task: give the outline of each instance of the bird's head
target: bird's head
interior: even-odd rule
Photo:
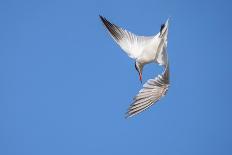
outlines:
[[[140,63],[136,61],[135,64],[135,68],[137,71],[139,75],[139,79],[142,84],[142,74],[143,68],[143,64]]]

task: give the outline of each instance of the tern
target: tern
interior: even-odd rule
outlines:
[[[109,32],[111,36],[115,41],[123,50],[129,57],[135,60],[135,67],[136,69],[139,74],[139,79],[142,83],[142,78],[143,66],[146,64],[153,62],[157,63],[160,65],[164,65],[167,63],[165,59],[166,59],[165,53],[162,53],[163,47],[164,46],[166,41],[167,41],[168,28],[168,24],[169,18],[166,22],[166,23],[161,25],[160,32],[157,34],[153,36],[139,36],[132,33],[110,22],[105,18],[101,16],[100,17],[100,18],[104,25],[107,29]]]
[[[135,68],[139,75],[139,79],[142,84],[142,74],[144,65],[154,62],[164,67],[164,72],[153,79],[148,80],[143,86],[143,87],[135,97],[133,102],[129,108],[127,113],[127,117],[131,117],[143,111],[155,103],[163,96],[165,96],[169,86],[169,66],[167,54],[167,47],[168,25],[169,19],[167,19],[165,23],[161,25],[160,30],[156,35],[152,36],[139,36],[110,22],[104,17],[100,15],[100,19],[108,31],[110,35],[114,40],[122,49],[129,57],[135,60]]]
[[[153,79],[150,79],[143,85],[143,89],[140,90],[138,94],[134,97],[133,102],[130,106],[127,113],[126,114],[126,118],[129,117],[131,117],[145,110],[155,103],[161,99],[161,97],[165,96],[168,90],[169,86],[169,64],[167,63],[163,72],[161,75],[159,75]]]

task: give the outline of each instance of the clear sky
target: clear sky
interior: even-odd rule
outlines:
[[[231,94],[232,64],[231,60],[232,54],[231,39],[232,29],[232,18],[231,1],[213,0],[198,0],[189,1],[171,0],[111,1],[107,0],[59,1],[44,0],[36,1],[22,1],[1,0],[0,6],[0,155],[91,155],[95,154],[104,155],[139,155],[143,154],[164,155],[232,155],[232,103]],[[158,32],[162,23],[171,15],[168,45],[168,51],[170,63],[171,86],[166,97],[148,110],[137,116],[126,120],[124,115],[133,98],[142,86],[139,81],[133,60],[127,57],[108,35],[99,19],[99,13],[111,21],[137,34],[144,35],[152,35]],[[144,80],[157,76],[162,70],[157,65],[151,64],[144,68]]]

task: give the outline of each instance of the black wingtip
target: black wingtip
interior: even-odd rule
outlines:
[[[102,20],[105,18],[103,16],[99,14],[99,18]]]
[[[99,15],[99,17],[103,24],[107,27],[108,22],[109,23],[106,19],[106,18],[101,15]]]
[[[124,36],[121,35],[123,35],[119,27],[118,27],[114,24],[109,21],[104,17],[100,15],[99,16],[103,24],[108,30],[113,37],[114,39],[118,41],[119,40]]]
[[[104,25],[108,22],[105,17],[104,17],[101,15],[99,15],[100,20],[102,21]]]

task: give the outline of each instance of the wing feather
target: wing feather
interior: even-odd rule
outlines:
[[[128,115],[125,117],[131,117],[145,110],[155,103],[159,100],[160,100],[162,96],[165,96],[168,90],[169,84],[169,66],[170,65],[166,64],[164,72],[163,71],[162,75],[158,75],[155,79],[151,79],[146,82],[143,86],[143,89],[140,90],[138,94],[134,97],[133,102],[130,106],[126,115]]]
[[[154,37],[155,36],[138,36],[110,22],[105,18],[101,16],[100,17],[100,18],[106,28],[109,32],[111,36],[115,41],[128,55],[130,57],[134,59],[138,58],[143,50],[144,46],[144,44],[148,44],[150,39],[151,42]]]

